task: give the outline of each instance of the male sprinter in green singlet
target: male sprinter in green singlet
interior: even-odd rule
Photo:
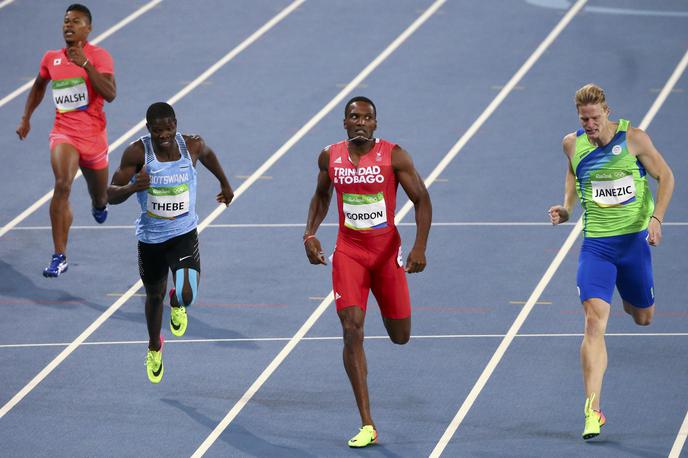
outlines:
[[[580,253],[577,280],[579,295],[585,312],[585,330],[581,350],[581,361],[586,397],[583,439],[588,440],[598,435],[606,420],[599,406],[603,378],[607,365],[607,356],[604,335],[609,316],[614,285],[620,293],[625,311],[641,326],[650,325],[654,311],[654,289],[649,245],[658,246],[662,236],[661,227],[674,187],[673,173],[646,133],[640,129],[631,127],[629,121],[622,119],[612,123],[608,117],[610,112],[602,88],[589,83],[576,92],[575,101],[582,129],[564,136],[563,149],[569,162],[565,184],[564,204],[551,207],[549,211],[551,222],[556,225],[569,220],[577,194],[583,208],[584,239]],[[647,173],[658,181],[656,202],[655,204],[647,181]]]

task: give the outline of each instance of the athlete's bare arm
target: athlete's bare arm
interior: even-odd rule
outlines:
[[[221,191],[216,196],[217,203],[223,203],[227,206],[230,204],[234,196],[233,190],[215,153],[205,142],[199,135],[184,135],[184,137],[192,157],[195,166],[197,159],[219,180]]]
[[[30,130],[30,119],[34,111],[40,104],[44,96],[49,80],[42,78],[39,73],[36,77],[26,101],[24,112],[19,125],[16,130],[16,132],[21,140],[27,137]]]
[[[572,133],[564,137],[562,144],[563,150],[567,158],[567,169],[565,181],[565,192],[563,205],[558,205],[552,206],[549,210],[550,221],[554,225],[563,223],[569,220],[573,210],[577,197],[575,186],[575,176],[572,169],[571,160],[575,151],[575,144],[576,134]]]
[[[328,168],[329,166],[329,149],[325,149],[319,154],[318,162],[319,172],[318,172],[316,189],[310,203],[306,227],[304,234],[304,244],[307,256],[311,264],[327,264],[325,258],[320,241],[315,237],[315,233],[326,216],[328,211],[333,191],[333,184],[329,176]]]
[[[127,147],[123,153],[120,165],[114,174],[111,183],[107,191],[109,204],[118,204],[127,200],[130,196],[136,192],[147,189],[150,185],[150,178],[144,165],[145,161],[145,151],[142,141],[138,140]],[[135,181],[131,182],[131,178],[135,176]]]
[[[661,242],[662,234],[660,221],[664,221],[665,214],[673,193],[674,187],[674,177],[671,169],[664,159],[660,152],[656,149],[647,133],[640,129],[636,128],[630,128],[627,135],[629,152],[637,157],[649,174],[658,181],[655,207],[653,213],[654,218],[651,218],[648,225],[648,244],[656,246]]]
[[[408,273],[422,272],[427,264],[425,252],[432,219],[432,206],[429,194],[425,185],[418,173],[409,154],[401,147],[395,146],[392,152],[391,162],[397,179],[414,205],[416,225],[416,236],[414,245],[407,258],[405,268]]]
[[[112,102],[116,96],[116,85],[114,75],[99,72],[93,64],[88,60],[83,51],[82,43],[80,41],[66,48],[68,59],[73,63],[85,69],[88,75],[90,83],[94,90],[104,98],[108,102]]]

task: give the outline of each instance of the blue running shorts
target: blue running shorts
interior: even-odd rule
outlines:
[[[617,236],[584,239],[580,253],[577,280],[578,289],[581,302],[593,298],[599,298],[610,304],[615,284],[622,299],[638,308],[646,308],[654,305],[654,285],[650,249],[647,239],[647,230],[636,233]]]

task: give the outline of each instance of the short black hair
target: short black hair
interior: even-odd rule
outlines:
[[[376,117],[377,113],[376,107],[372,100],[366,97],[362,96],[355,96],[348,101],[345,106],[345,110],[344,111],[345,117],[348,115],[349,109],[352,104],[356,102],[364,102],[370,104],[373,108],[373,110]]]
[[[90,11],[85,5],[76,3],[68,6],[66,12],[67,13],[71,11],[77,11],[82,13],[86,15],[90,25],[92,22],[92,16]]]
[[[146,115],[146,122],[149,124],[156,120],[168,118],[171,118],[176,120],[176,116],[172,106],[167,103],[163,102],[157,102],[150,105],[147,110]]]

